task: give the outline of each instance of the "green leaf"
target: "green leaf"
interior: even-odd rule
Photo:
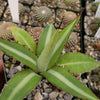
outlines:
[[[81,73],[86,72],[90,70],[100,66],[100,64],[96,61],[90,57],[89,57],[86,55],[79,53],[69,53],[67,54],[66,54],[60,57],[58,61],[57,60],[57,65],[60,66],[65,69],[72,73],[76,74],[77,73]]]
[[[47,44],[48,43],[55,32],[55,28],[54,28],[53,24],[51,24],[47,26],[42,33],[40,37],[39,43],[38,46],[38,51],[37,52],[38,56],[39,56]]]
[[[70,53],[66,54],[60,57],[58,61],[57,60],[57,65],[60,66],[61,66],[65,69],[66,69],[70,72],[75,74],[76,73],[80,73],[88,71],[97,67],[100,66],[100,64],[98,62],[91,58],[86,55],[79,53]]]
[[[15,39],[19,44],[24,45],[28,48],[31,49],[35,54],[36,52],[36,44],[32,37],[31,37],[29,33],[28,33],[24,30],[17,27],[11,27],[11,30],[13,35]]]
[[[41,79],[41,77],[33,72],[32,70],[28,69],[25,70],[20,72],[13,77],[7,84],[2,93],[0,97],[0,100],[23,100],[23,99],[28,93],[32,91],[33,88],[35,88]]]
[[[51,69],[47,72],[43,72],[42,75],[47,78],[48,81],[52,83],[52,84],[60,89],[65,91],[73,95],[86,100],[99,100],[89,89],[78,80],[68,72],[62,68],[58,67],[53,67],[53,69]]]
[[[17,60],[23,63],[34,70],[35,71],[37,71],[37,66],[36,68],[37,63],[36,65],[37,58],[31,51],[24,47],[18,44],[9,42],[9,41],[4,40],[0,39],[0,49],[6,53],[10,56],[11,56]]]
[[[37,61],[39,71],[42,72],[46,71],[46,70],[51,68],[53,66],[60,55],[61,52],[64,47],[64,46],[68,39],[72,31],[75,26],[76,23],[78,22],[79,18],[76,18],[75,20],[64,29],[59,33],[58,30],[52,37],[52,39],[51,39],[43,50],[41,54],[38,59],[38,63]]]

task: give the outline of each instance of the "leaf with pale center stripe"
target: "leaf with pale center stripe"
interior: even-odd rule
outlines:
[[[17,60],[23,63],[34,70],[35,71],[37,71],[37,67],[36,64],[37,58],[31,51],[24,47],[18,44],[14,43],[4,40],[0,39],[0,49],[6,53],[10,56],[11,56]]]
[[[65,91],[73,95],[86,100],[99,100],[89,89],[78,80],[68,72],[62,68],[58,67],[53,67],[53,68],[46,72],[40,73],[45,77],[46,77],[48,81],[52,83],[52,84],[60,89]]]
[[[51,39],[43,50],[41,54],[38,59],[38,63],[37,61],[39,71],[44,72],[42,71],[46,71],[46,70],[51,68],[55,63],[58,58],[59,57],[62,50],[70,35],[72,31],[79,19],[79,17],[77,18],[70,24],[64,29],[60,32],[56,32],[52,37],[52,39]]]
[[[30,34],[25,31],[25,30],[15,27],[11,27],[11,30],[13,35],[15,39],[19,44],[24,45],[28,48],[31,49],[35,54],[36,52],[36,44],[34,40],[30,35]]]
[[[80,73],[88,71],[97,67],[100,66],[100,64],[98,62],[91,58],[86,55],[79,53],[70,53],[66,54],[60,57],[58,61],[57,60],[57,65],[60,66],[61,66],[69,71],[69,72],[74,73]]]
[[[53,24],[51,24],[47,26],[42,33],[40,37],[39,43],[38,46],[38,52],[37,50],[38,57],[40,55],[42,51],[50,40],[52,36],[55,32],[55,28],[54,28]]]
[[[18,73],[8,82],[3,91],[0,97],[0,100],[23,100],[23,99],[28,93],[32,91],[33,88],[35,88],[41,79],[41,76],[38,75],[31,70],[29,69],[27,69]]]

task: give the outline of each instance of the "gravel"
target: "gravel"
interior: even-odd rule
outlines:
[[[20,15],[20,24],[19,22],[18,26],[29,31],[29,29],[33,29],[32,28],[37,26],[38,27],[43,27],[43,28],[47,26],[48,24],[53,23],[54,23],[55,27],[59,27],[60,24],[62,19],[64,9],[68,10],[69,9],[73,10],[80,11],[80,4],[79,0],[77,0],[76,6],[74,7],[66,7],[62,0],[20,0],[20,4],[21,3],[26,7],[26,11]],[[53,86],[45,79],[43,79],[34,90],[33,90],[24,98],[27,98],[27,100],[79,100],[81,99],[76,99],[71,95],[68,94],[63,91],[57,89]],[[87,3],[87,15],[89,15],[85,17],[85,21],[84,26],[85,24],[85,30],[87,34],[86,34],[84,38],[85,38],[85,54],[93,58],[99,62],[100,62],[100,49],[97,49],[100,47],[95,43],[100,43],[100,39],[94,38],[96,37],[89,37],[95,34],[91,32],[90,27],[91,22],[94,18],[94,13],[92,13],[90,8],[91,6],[91,5],[88,1]],[[13,77],[16,73],[25,69],[26,67],[24,64],[17,61],[6,55],[4,57],[6,70],[5,70],[7,74],[7,79],[9,79]],[[40,23],[36,20],[35,15],[35,13],[36,9],[40,6],[47,6],[51,9],[52,13],[52,15],[49,21],[44,23]],[[92,76],[91,71],[85,76],[88,76],[84,79],[81,78],[81,74],[77,76],[78,79],[85,84],[89,83],[89,87],[90,85],[92,90],[96,90],[100,92],[100,84],[97,84],[97,83],[92,81],[90,77],[92,77],[91,74]],[[69,48],[65,46],[65,47],[62,53],[63,54],[71,52],[80,52],[81,48],[80,47],[80,33],[76,32],[74,32],[77,36],[77,44],[74,45]],[[1,19],[1,20],[12,21],[11,16],[9,9],[9,6],[7,6],[7,7],[5,10],[4,15]],[[3,15],[4,8],[6,7],[7,3],[6,1],[2,0],[0,0],[0,16]],[[80,23],[78,23],[74,30],[76,30],[80,31]],[[60,27],[60,28],[64,28],[65,27],[63,21],[62,24]],[[60,9],[57,9],[57,7],[60,7]],[[44,2],[47,1],[49,2]],[[94,86],[95,83],[96,85]],[[93,89],[94,88],[96,89]]]

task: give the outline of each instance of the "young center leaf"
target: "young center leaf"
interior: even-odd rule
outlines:
[[[36,74],[31,70],[29,69],[27,69],[18,73],[8,82],[3,91],[0,97],[0,100],[23,100],[23,99],[28,93],[32,91],[33,88],[35,88],[41,79],[41,76],[40,76]]]
[[[40,55],[42,51],[50,40],[54,33],[55,33],[55,29],[53,25],[54,24],[51,24],[47,26],[42,33],[40,37],[39,44],[38,43],[38,48],[37,52],[38,56]]]
[[[28,48],[32,50],[30,51],[34,51],[32,52],[36,53],[36,44],[33,38],[31,37],[29,33],[28,33],[24,30],[17,27],[11,27],[11,30],[13,35],[15,39],[19,44],[24,45]]]
[[[79,17],[77,18],[70,24],[64,29],[60,32],[58,31],[56,31],[56,32],[52,37],[51,39],[43,50],[40,56],[39,56],[37,64],[38,64],[38,68],[40,72],[46,71],[46,70],[51,68],[54,64],[58,58],[64,46],[70,35],[72,31],[79,19]]]
[[[58,61],[57,62],[58,67],[59,66],[63,66],[61,67],[69,71],[70,72],[76,74],[74,73],[79,73],[86,72],[99,66],[100,66],[100,64],[98,62],[91,58],[86,55],[79,53],[70,53],[66,54],[60,57]]]
[[[64,69],[59,67],[55,67],[57,66],[53,67],[53,68],[46,72],[41,73],[43,76],[47,78],[47,80],[55,86],[62,90],[71,94],[78,97],[83,99],[84,100],[99,100],[89,89],[78,80],[68,72]]]
[[[10,56],[23,63],[34,70],[34,71],[38,71],[37,70],[36,64],[37,58],[31,51],[24,47],[18,44],[9,42],[9,41],[4,40],[0,39],[0,49],[6,53]]]

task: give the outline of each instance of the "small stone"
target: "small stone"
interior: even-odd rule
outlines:
[[[43,88],[45,89],[49,87],[46,83],[43,83]]]
[[[83,79],[83,83],[86,83],[84,84],[88,83],[88,80],[87,79]]]
[[[10,69],[6,68],[6,72],[8,75],[9,71],[9,70]]]
[[[11,64],[11,66],[9,72],[10,73],[14,73],[14,64]]]
[[[14,68],[18,71],[21,71],[22,70],[21,66],[18,66]]]
[[[58,98],[58,100],[65,100],[62,98]]]
[[[31,93],[27,96],[27,100],[32,100],[32,94]]]
[[[14,60],[13,58],[12,63],[15,64],[16,62],[15,58]]]
[[[21,65],[19,66],[24,67],[24,64],[22,63],[19,64]]]
[[[90,56],[94,55],[93,54],[93,52],[90,52]]]
[[[4,55],[4,58],[5,60],[9,60],[9,57],[6,55]]]
[[[43,98],[46,99],[48,98],[48,93],[43,93]]]
[[[34,97],[34,100],[43,100],[43,98],[41,94],[39,93],[41,92],[37,92]]]
[[[62,90],[59,94],[59,97],[63,98],[62,97],[64,96],[65,92],[63,91]]]
[[[64,100],[72,100],[72,96],[68,94],[64,95]]]
[[[65,48],[64,50],[63,48],[62,54],[65,54],[66,52]]]
[[[55,98],[53,99],[49,99],[52,100],[58,100]]]
[[[59,93],[57,92],[52,92],[49,94],[49,98],[52,99],[56,98],[57,97]]]
[[[53,90],[50,88],[46,88],[45,91],[47,93],[49,93]]]
[[[7,78],[11,78],[15,75],[13,73],[9,73],[7,76]]]
[[[34,0],[21,0],[18,2],[29,4],[27,5],[32,5],[34,2]]]

